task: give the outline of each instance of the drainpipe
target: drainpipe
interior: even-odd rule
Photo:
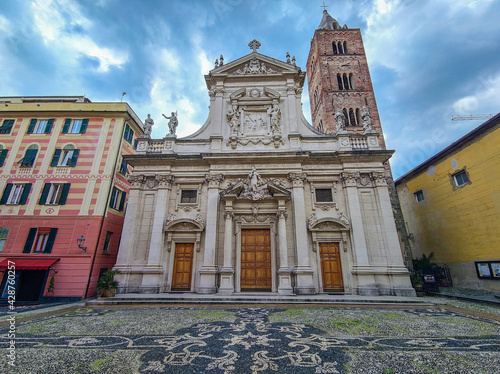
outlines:
[[[106,202],[105,209],[101,222],[99,230],[98,238],[94,252],[90,272],[86,289],[84,299],[86,299],[88,294],[89,289],[92,275],[99,246],[100,240],[102,233],[104,224],[104,220],[107,214],[109,206],[109,202],[112,194],[114,179],[116,174],[116,170],[119,156],[119,153],[121,150],[123,142],[123,138],[126,122],[124,119],[122,131],[120,138],[120,143],[118,149],[118,153],[115,159],[114,166],[112,174],[111,182]]]

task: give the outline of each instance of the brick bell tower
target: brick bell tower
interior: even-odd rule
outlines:
[[[347,132],[357,134],[363,134],[363,113],[367,111],[372,118],[373,130],[380,134],[379,141],[382,149],[386,149],[367,61],[360,29],[350,29],[346,25],[342,26],[324,9],[322,20],[313,37],[306,67],[313,126],[324,133],[337,134],[337,123],[336,116],[343,114]]]

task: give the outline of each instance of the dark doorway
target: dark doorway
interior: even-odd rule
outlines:
[[[19,301],[32,301],[36,302],[40,299],[42,288],[45,286],[47,270],[23,270],[20,277],[20,283],[19,287],[17,291],[16,300]]]

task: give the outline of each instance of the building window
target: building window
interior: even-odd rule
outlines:
[[[113,187],[109,206],[114,209],[118,210],[119,211],[123,211],[126,197],[126,193],[123,191],[115,187]]]
[[[197,201],[197,190],[182,190],[181,193],[181,203],[195,204]]]
[[[464,186],[471,183],[470,182],[467,172],[464,170],[459,171],[456,173],[452,174],[452,178],[454,185],[455,188],[463,187]]]
[[[340,90],[352,90],[354,89],[353,80],[353,75],[352,73],[348,75],[346,74],[340,75],[342,74],[337,74],[338,88]]]
[[[133,140],[134,132],[127,123],[125,126],[124,137],[124,138],[129,144],[133,144]]]
[[[51,167],[61,166],[72,167],[76,166],[79,155],[80,150],[71,145],[66,145],[63,149],[59,149],[55,150],[54,155],[51,162]]]
[[[81,134],[85,133],[88,125],[88,119],[66,119],[62,130],[62,133],[70,133],[75,134],[79,133]]]
[[[58,229],[56,228],[31,228],[28,235],[23,252],[24,253],[51,253],[54,244]]]
[[[322,120],[320,120],[318,128],[319,131],[324,132],[323,128],[323,124]]]
[[[71,184],[69,183],[62,184],[58,183],[50,184],[52,183],[46,183],[44,186],[39,203],[39,205],[65,205]]]
[[[121,165],[120,166],[119,173],[123,175],[127,175],[128,173],[128,164],[122,159]]]
[[[111,238],[113,233],[109,231],[107,231],[105,241],[104,243],[103,254],[108,254],[109,252],[110,245],[111,241]]]
[[[7,242],[7,237],[9,232],[9,228],[4,227],[0,227],[0,253],[2,252],[5,246],[6,240]]]
[[[10,133],[15,122],[15,120],[11,119],[8,119],[4,120],[1,127],[0,128],[0,134],[10,134]]]
[[[333,54],[347,54],[347,43],[345,42],[333,42],[332,45],[333,50]]]
[[[34,164],[38,151],[38,146],[34,145],[30,145],[32,146],[29,146],[25,153],[24,157],[20,160],[18,162],[19,166],[22,167],[32,167]]]
[[[0,167],[2,167],[7,156],[8,152],[8,150],[7,149],[3,149],[3,146],[0,145]]]
[[[18,184],[8,183],[6,186],[1,199],[0,204],[17,205],[22,205],[26,204],[27,200],[32,184],[26,183],[28,184]]]
[[[414,194],[415,197],[417,202],[420,202],[424,200],[424,194],[422,190],[418,190],[420,191],[416,191]]]
[[[324,203],[333,202],[333,198],[332,191],[331,189],[315,189],[316,202],[319,203]]]
[[[43,119],[45,120],[32,119],[28,127],[27,133],[29,134],[33,133],[40,134],[48,134],[51,132],[54,121],[54,119]]]

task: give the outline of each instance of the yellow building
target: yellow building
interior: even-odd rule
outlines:
[[[435,253],[435,261],[449,266],[454,286],[495,291],[500,291],[500,201],[500,113],[493,117],[445,149],[396,180],[396,187],[411,241],[414,259],[424,254]]]

